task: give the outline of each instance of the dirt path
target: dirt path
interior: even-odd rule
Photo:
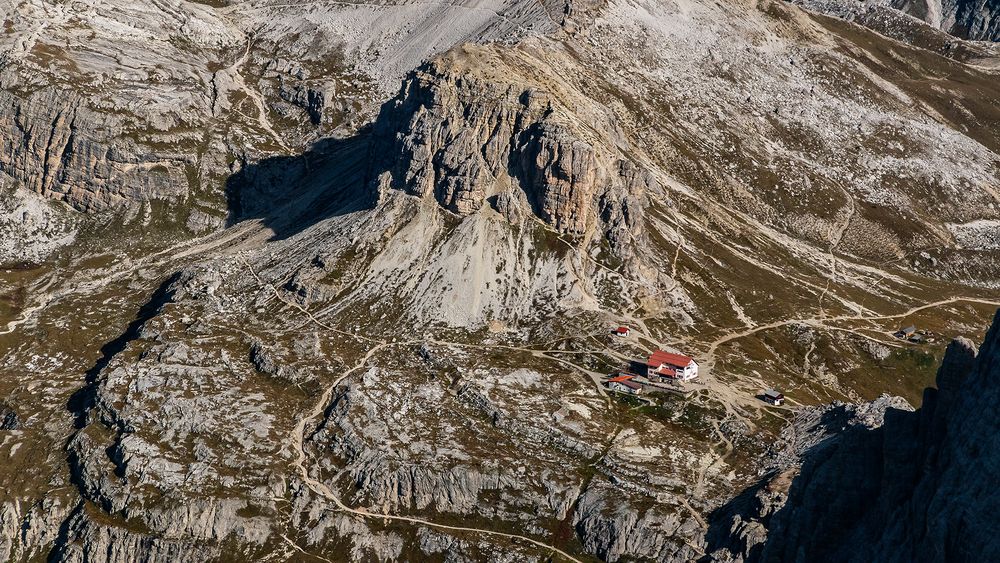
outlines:
[[[0,335],[12,333],[15,329],[31,320],[36,314],[52,304],[68,296],[78,295],[82,292],[93,291],[125,278],[142,269],[165,265],[198,254],[206,253],[227,246],[236,246],[263,236],[265,229],[258,221],[248,221],[234,227],[178,243],[158,252],[146,256],[112,272],[83,279],[77,278],[62,280],[62,287],[49,293],[49,288],[56,283],[57,278],[53,277],[43,286],[34,291],[38,296],[37,303],[23,310],[17,319],[7,322]],[[66,282],[73,282],[68,287]]]
[[[901,313],[886,315],[845,315],[830,317],[816,315],[803,318],[785,319],[727,334],[710,343],[705,356],[705,364],[711,366],[716,352],[719,347],[729,342],[749,336],[762,331],[794,324],[804,324],[825,329],[828,323],[843,321],[866,321],[887,320],[906,317],[921,311],[950,304],[962,302],[982,304],[1000,307],[1000,301],[969,297],[959,296],[932,302],[913,307]],[[850,330],[843,327],[829,327],[838,330]]]
[[[287,545],[296,551],[304,555],[314,559],[322,561],[326,561],[330,563],[335,563],[331,560],[323,557],[309,552],[305,550],[285,535],[280,533],[278,534]]]
[[[370,348],[362,358],[328,386],[310,411],[300,419],[290,433],[290,442],[297,456],[293,463],[303,481],[313,492],[330,501],[340,510],[366,518],[406,522],[451,531],[469,532],[527,542],[552,554],[557,554],[569,561],[580,563],[583,562],[556,547],[526,536],[505,533],[487,529],[442,524],[419,518],[382,513],[353,508],[346,505],[337,494],[324,483],[310,475],[307,466],[308,457],[304,445],[307,427],[311,425],[323,415],[333,398],[334,392],[352,375],[366,366],[373,356],[384,349],[394,346],[413,346],[425,340],[394,342],[380,341],[346,332],[321,321],[304,308],[283,298],[273,284],[263,282],[247,261],[243,260],[244,265],[258,283],[269,288],[280,301],[297,309],[304,314],[314,323],[331,331],[378,344]],[[460,345],[456,343],[444,343],[428,340],[434,343]],[[538,352],[526,349],[525,351]]]
[[[734,388],[732,384],[719,381],[712,374],[719,348],[731,342],[768,330],[796,324],[804,324],[815,328],[848,332],[887,345],[896,345],[891,343],[884,343],[856,329],[832,325],[831,323],[847,321],[878,321],[904,318],[922,311],[946,305],[964,302],[988,305],[1000,307],[1000,301],[964,296],[958,296],[914,306],[902,312],[884,315],[855,315],[825,316],[822,311],[815,315],[803,318],[785,319],[751,327],[726,334],[709,343],[707,350],[700,360],[700,378],[688,384],[691,388],[708,390],[711,397],[719,401],[730,416],[754,426],[743,411],[744,409],[759,410],[759,405],[744,393]],[[765,387],[764,382],[745,377],[747,385]],[[659,345],[656,339],[644,334],[644,337]],[[804,368],[809,369],[809,359],[807,358]]]
[[[282,138],[275,130],[269,118],[265,103],[259,92],[254,88],[250,88],[243,75],[241,69],[249,56],[253,39],[248,37],[244,52],[241,57],[234,62],[227,70],[231,71],[233,78],[233,82],[237,86],[237,90],[245,94],[252,102],[257,112],[257,122],[261,129],[265,131],[283,150],[287,151],[291,150],[284,142]],[[253,119],[248,116],[244,116],[249,119]]]
[[[339,510],[367,518],[401,521],[445,530],[476,533],[526,542],[571,561],[580,561],[556,547],[530,537],[479,528],[447,525],[419,518],[382,513],[348,507],[326,484],[310,475],[307,467],[308,457],[304,444],[307,428],[323,415],[333,398],[334,392],[351,376],[366,366],[374,355],[389,347],[399,345],[413,345],[425,342],[443,346],[479,349],[502,349],[522,352],[561,363],[590,377],[600,390],[601,375],[564,358],[551,355],[558,353],[562,354],[607,353],[611,349],[566,351],[534,348],[525,346],[478,344],[442,341],[431,338],[404,342],[385,342],[343,331],[321,320],[301,306],[284,298],[273,284],[264,282],[244,259],[244,264],[257,282],[271,291],[277,299],[300,312],[316,325],[331,331],[374,344],[364,356],[331,384],[308,413],[300,419],[292,431],[290,441],[296,453],[295,466],[304,483],[317,494],[333,503]],[[960,296],[917,305],[899,313],[884,315],[845,315],[829,317],[821,313],[806,318],[787,319],[750,327],[723,335],[710,343],[703,361],[704,376],[707,376],[714,364],[718,349],[728,343],[760,332],[793,324],[805,324],[817,327],[856,332],[852,329],[830,326],[830,323],[846,321],[874,321],[902,318],[928,309],[961,302],[985,304],[1000,307],[1000,301]],[[728,416],[747,421],[748,417],[743,408],[751,403],[744,394],[711,377],[706,377],[696,385],[702,387],[724,406]],[[724,450],[722,455],[704,463],[697,475],[697,488],[703,487],[705,478],[711,468],[723,462],[735,449],[718,424],[714,429]],[[659,345],[658,341],[648,335],[643,336]],[[696,513],[695,518],[703,523],[703,516]]]
[[[342,330],[320,320],[312,313],[298,304],[283,297],[274,284],[263,281],[249,263],[241,257],[241,261],[247,270],[260,286],[269,288],[276,299],[286,305],[296,309],[307,317],[312,322],[318,326],[332,332],[367,342],[384,344],[384,342],[376,339]]]
[[[33,306],[23,310],[17,319],[7,322],[5,328],[0,331],[0,335],[11,333],[18,327],[29,321],[36,312],[44,308],[48,305],[49,301],[48,299],[43,299]]]
[[[818,299],[818,307],[821,315],[825,315],[825,310],[823,305],[824,299],[829,292],[831,284],[837,281],[838,273],[838,259],[836,255],[836,250],[842,241],[856,214],[856,204],[851,194],[842,186],[838,185],[848,203],[847,218],[839,224],[832,227],[830,234],[830,244],[828,253],[830,261],[830,276],[825,286]]]
[[[324,483],[312,477],[306,467],[307,455],[304,446],[304,438],[307,426],[322,416],[332,399],[334,391],[350,376],[364,367],[376,353],[386,348],[397,345],[414,345],[416,341],[409,342],[384,342],[368,350],[365,356],[330,385],[307,415],[299,420],[291,434],[291,442],[296,452],[295,466],[304,483],[317,494],[333,502],[339,510],[367,518],[400,521],[446,530],[469,532],[528,542],[553,554],[557,553],[566,559],[578,563],[583,563],[569,554],[553,546],[526,536],[478,528],[446,525],[419,518],[395,515],[352,508],[343,503],[339,496]]]
[[[307,416],[301,418],[291,433],[291,441],[296,451],[297,458],[294,464],[304,483],[315,493],[332,502],[339,510],[367,518],[407,522],[445,530],[467,532],[522,541],[527,542],[552,554],[558,554],[567,560],[579,563],[583,563],[579,559],[553,546],[526,536],[505,533],[481,528],[446,525],[419,518],[388,514],[353,508],[346,505],[335,492],[324,483],[312,477],[306,467],[307,455],[303,444],[306,427],[323,414],[332,398],[335,390],[351,375],[365,366],[372,356],[384,348],[402,343],[384,343],[370,349],[362,359],[331,384],[317,402]]]

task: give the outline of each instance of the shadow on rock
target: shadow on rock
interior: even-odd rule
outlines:
[[[936,388],[926,388],[920,410],[900,409],[899,399],[885,395],[867,404],[835,405],[819,413],[807,410],[800,413],[792,427],[793,459],[782,472],[774,472],[711,514],[705,561],[783,562],[952,561],[994,561],[1000,558],[996,513],[1000,508],[1000,495],[992,493],[1000,476],[997,404],[1000,390],[1000,316],[998,312],[980,355],[972,342],[959,337],[950,344],[936,378]]]
[[[160,312],[164,305],[172,301],[174,293],[171,287],[179,277],[180,273],[175,273],[161,284],[146,303],[141,306],[134,319],[120,336],[102,346],[100,351],[101,355],[95,363],[85,374],[85,385],[71,396],[67,404],[67,408],[74,417],[76,429],[82,428],[86,425],[88,413],[95,403],[96,399],[98,377],[103,369],[108,366],[115,356],[124,350],[130,342],[140,337],[143,326]]]
[[[227,226],[251,219],[259,219],[274,232],[274,240],[286,239],[327,218],[373,208],[377,198],[376,193],[368,188],[369,161],[372,144],[370,130],[366,129],[347,139],[323,139],[300,155],[270,157],[257,162],[247,163],[227,180],[225,190],[228,209]]]

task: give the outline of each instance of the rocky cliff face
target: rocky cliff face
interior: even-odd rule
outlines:
[[[957,36],[973,40],[992,41],[1000,41],[1000,3],[995,0],[947,0],[942,3],[942,12],[943,18],[942,27]]]
[[[995,51],[993,46],[985,45],[964,44],[955,38],[978,42],[1000,42],[1000,21],[997,16],[1000,11],[1000,5],[994,0],[869,0],[862,2],[847,2],[840,0],[794,0],[799,4],[846,19],[855,21],[896,39],[909,43],[916,43],[931,47],[944,55],[963,59],[978,53]],[[935,33],[944,37],[934,37]]]
[[[1000,41],[1000,3],[994,0],[893,0],[894,7],[922,19],[931,25],[960,38],[979,41]]]
[[[637,510],[628,503],[623,503],[617,495],[614,487],[606,484],[589,487],[580,497],[573,515],[574,527],[586,550],[602,560],[612,562],[636,558],[660,561],[688,561],[696,558],[700,549],[702,531],[697,521],[671,510]]]
[[[187,193],[183,156],[172,159],[153,155],[133,142],[114,138],[123,129],[119,118],[92,111],[76,92],[54,89],[45,89],[23,100],[9,92],[0,93],[0,128],[11,133],[1,139],[0,171],[12,177],[19,185],[43,195],[66,202],[79,210],[98,211],[156,199],[174,199]]]
[[[432,197],[443,207],[462,216],[476,212],[489,201],[506,216],[513,216],[512,202],[526,201],[531,212],[558,231],[582,235],[595,225],[600,214],[597,202],[623,197],[633,218],[642,212],[637,203],[658,189],[650,173],[637,172],[638,166],[584,140],[571,119],[569,110],[555,97],[495,58],[493,73],[483,74],[483,50],[470,49],[423,66],[405,84],[399,97],[385,105],[376,123],[374,149],[376,170],[386,170],[376,178],[379,188],[389,187],[424,197]],[[629,226],[641,237],[641,223],[634,219]],[[505,75],[499,69],[512,70]]]
[[[937,387],[926,390],[921,408],[915,411],[885,401],[858,408],[826,409],[799,417],[792,434],[802,461],[775,472],[775,476],[717,513],[729,532],[713,539],[729,544],[712,555],[715,560],[764,561],[973,561],[1000,557],[996,517],[1000,499],[992,484],[1000,476],[993,461],[1000,455],[997,433],[1000,423],[993,406],[1000,397],[1000,318],[998,314],[977,358],[976,347],[967,339],[956,339],[949,346],[937,377]]]
[[[444,7],[447,16],[409,4],[373,6],[369,13],[359,15],[348,5],[335,6],[319,15],[307,3],[294,3],[272,10],[252,2],[237,2],[227,8],[196,2],[147,6],[119,5],[104,11],[71,10],[44,2],[25,2],[4,10],[4,32],[0,39],[0,131],[0,171],[16,180],[19,186],[65,202],[82,211],[121,209],[153,200],[175,203],[179,198],[198,197],[202,206],[212,203],[230,163],[298,149],[334,131],[348,132],[370,118],[372,110],[398,87],[398,80],[429,55],[466,41],[510,40],[558,29],[568,3],[499,2],[490,8],[460,5]],[[369,32],[358,36],[350,30],[361,28]]]
[[[671,202],[650,167],[629,159],[614,141],[614,131],[595,134],[556,94],[543,89],[537,74],[501,57],[495,48],[469,45],[426,64],[409,76],[397,96],[385,104],[371,128],[350,139],[323,144],[302,158],[278,159],[247,167],[231,180],[234,219],[263,215],[283,237],[318,217],[329,223],[309,235],[315,245],[291,250],[308,253],[286,284],[303,304],[326,301],[337,295],[342,307],[364,302],[374,316],[390,305],[381,296],[392,295],[403,305],[391,317],[403,321],[413,315],[425,322],[441,322],[458,326],[482,326],[491,319],[501,322],[546,316],[554,307],[593,308],[596,301],[633,299],[644,284],[664,285],[666,274],[649,266],[648,218],[643,208],[653,196],[667,206]],[[635,280],[634,286],[623,286],[623,274]],[[357,282],[342,284],[346,272]],[[603,111],[599,118],[613,120]]]
[[[69,208],[51,201],[34,192],[21,188],[12,188],[0,181],[0,227],[5,235],[0,242],[0,262],[9,263],[20,261],[29,261],[40,262],[54,251],[71,243],[75,238],[80,221]]]

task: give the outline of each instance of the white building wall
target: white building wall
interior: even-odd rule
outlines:
[[[698,364],[692,361],[690,365],[685,367],[683,373],[683,380],[690,380],[698,377]]]

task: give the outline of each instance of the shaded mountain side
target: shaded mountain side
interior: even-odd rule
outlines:
[[[819,426],[828,425],[833,432],[804,451],[800,466],[778,472],[714,513],[715,533],[709,533],[710,561],[976,561],[1000,559],[998,514],[1000,498],[995,486],[1000,474],[996,461],[1000,454],[1000,418],[995,407],[1000,395],[1000,314],[996,316],[978,355],[973,343],[961,337],[950,344],[937,376],[937,388],[926,389],[921,409],[913,411],[883,406],[884,425],[859,424],[854,412],[838,419],[834,408],[817,418],[797,422],[798,433],[816,433]]]
[[[959,36],[977,40],[1000,41],[1000,2],[993,0],[952,1],[946,3],[946,16],[953,22],[950,29],[951,33]]]
[[[465,42],[513,42],[530,35],[556,33],[593,9],[597,2],[496,2],[486,9],[476,3],[439,6],[432,3],[365,4],[365,15],[357,15],[353,3],[332,4],[318,14],[309,2],[288,2],[272,7],[253,2],[180,2],[168,6],[115,2],[100,14],[29,2],[5,6],[0,54],[0,188],[12,187],[66,204],[80,223],[105,212],[145,213],[168,217],[189,235],[223,228],[227,211],[223,190],[227,178],[248,162],[292,157],[324,138],[351,136],[368,121],[397,87],[399,79],[424,59]],[[44,255],[67,243],[60,234],[7,225],[0,212],[0,228],[28,241],[31,254]],[[0,192],[0,210],[12,199]]]
[[[370,177],[376,181],[378,189],[395,188],[416,196],[433,197],[441,206],[463,217],[483,209],[487,203],[513,224],[532,213],[556,231],[582,236],[599,222],[620,255],[628,252],[625,240],[646,240],[639,217],[648,193],[662,191],[651,171],[625,158],[605,136],[587,139],[588,109],[582,103],[572,108],[559,99],[559,92],[546,91],[536,73],[519,69],[491,50],[469,45],[422,66],[409,76],[397,97],[384,105],[375,125]]]
[[[937,51],[946,56],[964,60],[969,52],[989,53],[996,47],[990,43],[1000,41],[1000,2],[993,0],[869,0],[862,2],[852,2],[841,0],[789,0],[795,4],[804,5],[810,9],[859,23],[890,37]],[[940,50],[933,46],[943,40],[945,48]]]
[[[64,261],[23,272],[0,265],[0,460],[0,560],[107,561],[261,560],[548,561],[561,550],[581,559],[691,561],[707,546],[728,546],[732,521],[720,516],[706,543],[706,514],[764,475],[765,451],[795,411],[767,407],[754,397],[761,389],[782,388],[793,407],[890,391],[919,397],[947,340],[916,344],[891,339],[898,322],[914,323],[940,339],[985,323],[1000,286],[999,208],[1000,115],[995,72],[920,48],[782,3],[600,1],[592,15],[557,0],[329,5],[295,0],[276,5],[245,1],[200,17],[194,2],[171,10],[201,30],[178,31],[159,4],[119,22],[179,41],[178,50],[146,38],[158,56],[106,33],[87,39],[88,21],[27,10],[12,25],[41,20],[48,41],[129,54],[121,64],[23,40],[36,53],[18,64],[76,63],[80,72],[51,67],[57,75],[110,74],[137,58],[185,60],[93,84],[111,98],[142,84],[127,106],[150,114],[140,121],[113,103],[99,113],[89,98],[12,94],[12,153],[0,155],[0,190],[25,195],[6,207],[34,225],[12,241],[61,238],[63,211],[83,224]],[[903,402],[887,397],[873,403],[812,409],[778,476],[740,497],[744,559],[854,541],[869,498],[907,499],[923,475],[917,470],[884,485],[886,463],[918,469],[920,435]],[[658,348],[691,354],[704,368],[686,397],[644,389],[656,406],[604,393],[603,377]],[[120,204],[136,212],[127,229],[86,230]],[[35,67],[0,67],[0,84],[31,75]],[[841,491],[845,466],[872,478]],[[160,124],[157,101],[185,111]],[[167,211],[191,232],[165,233]],[[760,495],[768,495],[770,518],[752,515]],[[130,238],[155,237],[148,250],[126,245]],[[629,339],[608,334],[622,323],[632,328]],[[889,427],[912,437],[888,443]],[[366,30],[343,40],[339,29]]]
[[[893,7],[920,18],[932,25],[960,38],[981,41],[1000,41],[1000,3],[996,0],[893,0]]]

